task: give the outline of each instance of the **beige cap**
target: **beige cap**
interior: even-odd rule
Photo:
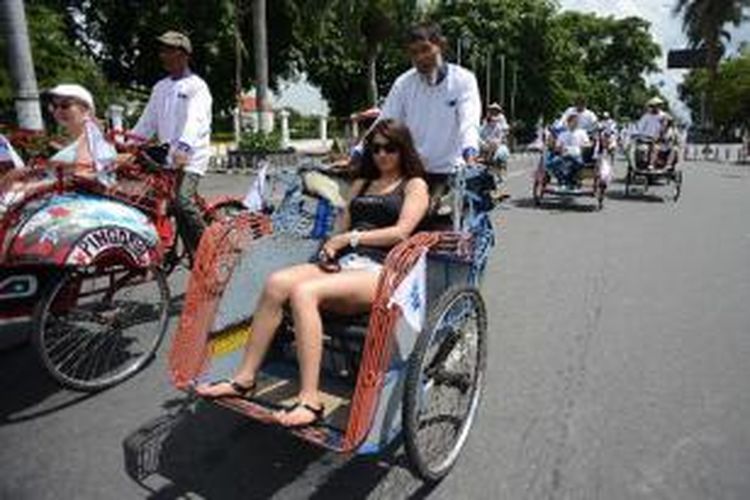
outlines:
[[[493,110],[498,111],[502,111],[502,107],[498,103],[494,102],[495,103],[492,103],[487,107],[488,111]]]
[[[657,97],[653,97],[647,102],[647,106],[658,106],[664,104],[664,102],[661,98]]]
[[[166,46],[172,47],[184,50],[188,54],[192,54],[192,45],[188,36],[182,33],[175,31],[168,31],[157,37],[157,41]]]
[[[74,98],[88,106],[92,113],[95,111],[94,101],[91,93],[84,87],[78,84],[60,84],[45,92],[50,96]]]

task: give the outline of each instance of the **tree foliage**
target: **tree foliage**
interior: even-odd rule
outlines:
[[[82,84],[91,90],[100,108],[108,103],[115,93],[113,86],[108,82],[94,60],[81,50],[69,36],[65,15],[52,7],[34,2],[27,4],[26,11],[30,41],[39,88],[43,90],[63,82],[73,82]],[[12,122],[13,98],[10,76],[8,72],[6,40],[3,36],[0,40],[0,115],[9,117],[1,121]]]
[[[492,100],[500,100],[500,59],[504,54],[506,67],[505,110],[511,112],[512,74],[517,71],[517,89],[514,118],[527,129],[532,127],[541,115],[548,120],[556,116],[579,95],[587,96],[591,108],[613,112],[617,116],[634,116],[639,113],[644,102],[658,91],[647,86],[644,75],[657,69],[655,62],[661,51],[649,32],[649,23],[639,18],[617,19],[573,12],[558,14],[556,2],[549,0],[476,0],[463,2],[441,2],[433,14],[441,22],[454,48],[462,42],[463,64],[476,71],[483,94],[487,93],[485,76],[488,63],[492,67],[489,93]]]
[[[448,57],[455,59],[457,43],[461,40],[462,64],[476,71],[482,94],[500,101],[500,58],[505,57],[505,106],[508,113],[513,95],[515,119],[530,130],[541,115],[551,120],[579,94],[587,95],[593,108],[633,117],[654,90],[647,87],[643,75],[654,70],[659,49],[650,36],[648,22],[638,18],[615,19],[576,13],[560,13],[556,0],[499,0],[433,1],[426,12],[419,9],[417,0],[275,0],[267,4],[271,87],[281,78],[306,73],[309,81],[320,87],[335,116],[345,116],[372,103],[375,95],[384,96],[397,75],[411,66],[403,50],[403,35],[409,25],[423,17],[438,20],[448,38]],[[87,84],[102,102],[125,90],[145,96],[151,85],[163,74],[156,56],[156,36],[169,28],[188,32],[194,44],[193,68],[209,82],[218,112],[235,106],[236,28],[241,35],[242,88],[247,88],[253,81],[252,19],[249,0],[208,0],[194,3],[177,0],[36,0],[28,6],[37,70],[43,85],[66,79]],[[0,69],[0,98],[9,99],[7,76]],[[489,85],[484,81],[488,61],[492,68]]]
[[[697,123],[701,123],[702,103],[702,97],[704,93],[710,101],[706,104],[714,111],[714,125],[721,131],[729,131],[735,128],[750,129],[750,52],[745,52],[738,57],[720,63],[716,78],[711,84],[708,70],[692,70],[686,77],[683,83],[679,88],[681,97],[691,110],[693,121]],[[713,92],[708,92],[710,87]]]

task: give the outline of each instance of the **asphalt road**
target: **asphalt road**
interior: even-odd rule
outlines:
[[[542,499],[750,499],[750,282],[750,167],[690,162],[686,167],[685,191],[680,202],[663,201],[657,188],[646,196],[624,199],[622,183],[612,184],[603,212],[588,210],[593,200],[581,199],[571,203],[547,203],[536,209],[530,199],[529,159],[513,163],[508,184],[513,198],[495,214],[499,241],[488,266],[483,290],[490,313],[490,348],[486,391],[475,426],[456,469],[434,489],[422,486],[408,471],[402,449],[378,457],[348,459],[320,451],[279,432],[205,403],[193,412],[171,420],[183,397],[169,386],[164,365],[167,349],[143,373],[113,389],[90,397],[61,390],[45,377],[27,345],[0,353],[0,498],[15,499],[329,498]],[[204,181],[204,192],[243,192],[249,183],[246,177],[216,176]],[[128,452],[141,440],[141,461]]]

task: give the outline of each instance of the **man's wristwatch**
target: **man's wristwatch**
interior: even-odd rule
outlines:
[[[349,233],[349,246],[352,248],[356,248],[359,244],[361,235],[360,231],[355,229]]]

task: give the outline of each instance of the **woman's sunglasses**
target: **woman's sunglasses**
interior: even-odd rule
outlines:
[[[396,154],[399,150],[398,146],[392,143],[370,143],[370,149],[373,154],[377,154],[383,151],[389,154]]]
[[[59,109],[67,110],[68,109],[74,104],[74,102],[70,100],[66,100],[62,101],[54,101],[50,102],[49,106],[49,110],[52,111]]]

